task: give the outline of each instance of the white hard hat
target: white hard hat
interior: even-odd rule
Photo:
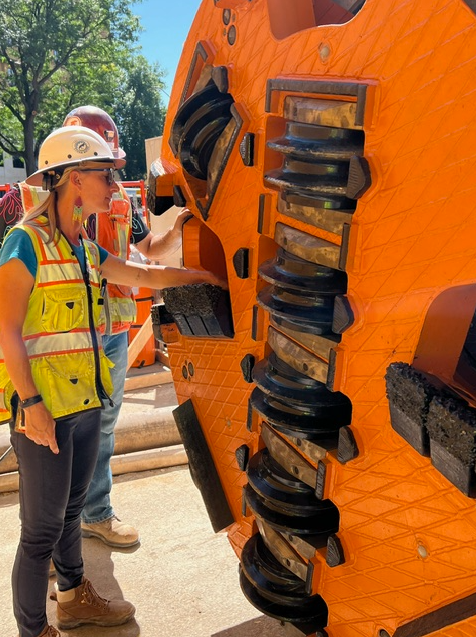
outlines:
[[[109,145],[100,135],[88,128],[80,126],[67,126],[55,130],[44,140],[39,153],[39,169],[25,180],[28,185],[41,186],[45,176],[49,175],[53,177],[62,173],[64,169],[74,166],[83,166],[88,164],[101,162],[106,167],[117,168],[117,162]],[[54,187],[54,180],[50,180],[51,189]]]

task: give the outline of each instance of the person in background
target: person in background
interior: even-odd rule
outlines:
[[[103,347],[106,355],[114,364],[111,374],[114,388],[112,396],[113,404],[107,403],[101,414],[101,436],[98,459],[82,515],[82,531],[84,537],[96,537],[112,547],[130,547],[139,543],[139,533],[132,525],[122,522],[116,515],[111,503],[112,475],[110,464],[115,442],[114,431],[122,404],[127,370],[128,330],[135,319],[136,307],[131,288],[108,283],[104,300],[107,318],[103,336]],[[181,246],[182,225],[190,216],[187,210],[180,211],[173,226],[162,235],[154,235],[145,224],[141,215],[133,210],[125,189],[121,185],[109,210],[92,214],[85,223],[88,236],[111,253],[124,259],[128,259],[131,242],[147,259],[161,261]],[[125,167],[125,154],[119,145],[119,137],[116,125],[108,113],[98,107],[87,105],[73,109],[65,118],[63,126],[80,125],[95,131],[109,144],[116,161],[116,169]],[[20,220],[25,209],[37,204],[44,194],[22,183],[13,188],[0,199],[0,247],[6,230]]]
[[[46,605],[50,559],[54,562],[57,575],[56,592],[58,628],[68,629],[86,625],[115,626],[128,622],[134,615],[135,607],[126,600],[104,600],[85,577],[81,548],[81,515],[98,454],[102,407],[109,402],[113,388],[109,371],[110,365],[101,344],[101,325],[104,318],[103,281],[130,286],[138,285],[159,289],[203,282],[217,285],[221,282],[210,272],[131,263],[117,257],[82,236],[84,222],[91,214],[108,210],[115,193],[120,192],[113,175],[118,162],[104,139],[90,129],[77,126],[60,128],[46,138],[40,149],[39,170],[26,180],[28,185],[41,186],[49,192],[45,201],[28,209],[21,222],[8,232],[0,253],[0,420],[9,420],[12,443],[19,463],[21,535],[12,573],[13,606],[20,637],[57,637],[61,634],[47,622]]]
[[[97,537],[111,547],[129,547],[139,543],[139,533],[132,525],[122,522],[116,515],[111,503],[112,476],[110,461],[114,451],[114,431],[122,405],[127,368],[128,348],[128,331],[136,316],[136,306],[131,288],[117,285],[108,281],[105,297],[105,304],[107,321],[103,338],[103,345],[106,356],[115,364],[111,372],[114,388],[112,396],[113,405],[107,404],[101,415],[101,438],[98,459],[82,515],[82,527],[83,537]],[[89,217],[86,225],[88,237],[113,254],[125,259],[129,257],[130,243],[134,244],[141,254],[153,261],[161,261],[181,247],[182,225],[191,215],[186,211],[181,211],[172,227],[162,235],[154,235],[145,224],[141,215],[131,208],[131,203],[124,188],[121,185],[112,202],[110,210],[94,214]],[[126,162],[125,152],[119,147],[119,136],[115,122],[105,111],[95,106],[86,105],[73,109],[65,118],[62,126],[79,125],[87,127],[101,135],[110,146],[116,161],[117,168],[123,168]]]

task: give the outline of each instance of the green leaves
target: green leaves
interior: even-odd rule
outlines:
[[[157,66],[150,66],[134,46],[141,28],[138,18],[132,14],[130,0],[2,0],[2,19],[0,26],[0,148],[10,154],[15,153],[24,159],[28,175],[36,169],[36,155],[43,139],[53,130],[61,125],[65,116],[72,108],[84,104],[93,104],[107,110],[113,118],[117,118],[123,147],[130,148],[131,169],[128,174],[145,169],[145,157],[142,164],[135,158],[138,135],[154,136],[161,130],[164,109],[160,101],[160,86],[162,74]],[[141,116],[147,120],[141,130]],[[144,136],[140,141],[144,157]]]
[[[139,179],[147,176],[148,168],[145,161],[145,139],[155,137],[162,133],[166,110],[162,100],[163,80],[164,73],[157,64],[150,65],[143,56],[137,55],[130,62],[128,66],[124,71],[119,89],[115,108],[116,120],[121,136],[121,143],[127,155],[127,164],[124,170],[127,179]]]

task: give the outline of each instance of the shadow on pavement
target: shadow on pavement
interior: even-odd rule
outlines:
[[[284,627],[280,624],[278,620],[265,616],[260,616],[253,619],[213,634],[211,637],[285,637],[287,633]]]

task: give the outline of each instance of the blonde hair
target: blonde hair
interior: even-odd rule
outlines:
[[[20,221],[18,225],[27,225],[45,213],[48,220],[47,228],[48,238],[47,242],[49,243],[55,239],[58,230],[61,230],[59,216],[57,210],[57,191],[65,185],[68,181],[69,176],[71,172],[76,167],[68,167],[62,174],[57,184],[44,201],[28,210]]]

